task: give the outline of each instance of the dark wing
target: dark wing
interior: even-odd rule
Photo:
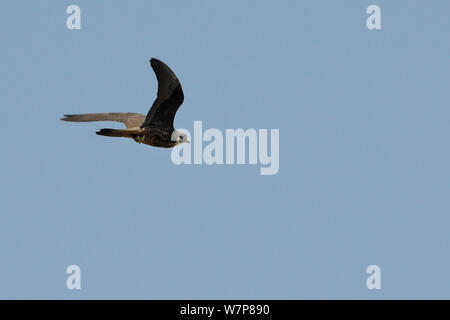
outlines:
[[[181,85],[178,79],[171,69],[168,66],[158,59],[153,58],[149,61],[155,73],[158,81],[158,90],[157,97],[148,113],[146,119],[140,128],[148,127],[173,128],[173,123],[176,112],[184,100],[184,97]]]

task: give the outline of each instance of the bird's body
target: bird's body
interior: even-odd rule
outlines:
[[[96,133],[99,135],[114,137],[125,137],[134,139],[136,142],[145,144],[156,147],[169,148],[176,146],[179,142],[175,140],[172,140],[172,136],[176,130],[169,128],[161,128],[156,127],[152,128],[143,128],[128,130],[106,129],[102,129]]]
[[[75,122],[110,121],[122,122],[126,127],[126,129],[101,129],[96,133],[103,136],[132,138],[137,142],[156,147],[171,148],[181,143],[189,142],[186,135],[175,130],[173,126],[174,117],[176,112],[184,100],[184,96],[180,82],[171,69],[161,61],[153,58],[151,58],[150,63],[156,75],[158,82],[158,90],[157,97],[147,115],[135,113],[101,113],[70,115],[66,115],[61,120]]]

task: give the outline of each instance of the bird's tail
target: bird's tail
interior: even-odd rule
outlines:
[[[113,137],[122,137],[131,138],[135,139],[143,135],[143,134],[142,130],[136,130],[116,129],[104,128],[96,132],[97,136],[98,135]]]

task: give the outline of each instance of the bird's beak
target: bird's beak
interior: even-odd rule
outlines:
[[[190,144],[190,141],[188,140],[186,140],[186,143]]]

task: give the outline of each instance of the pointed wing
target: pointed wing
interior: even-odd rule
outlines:
[[[123,123],[128,128],[138,128],[142,125],[145,120],[145,115],[134,113],[93,113],[91,114],[87,114],[65,115],[61,120],[65,121],[78,122],[106,121],[115,121]]]
[[[157,97],[148,113],[146,119],[140,128],[149,127],[173,128],[173,123],[176,112],[184,100],[184,97],[181,85],[178,79],[172,70],[168,66],[158,59],[153,58],[149,61],[155,73],[158,81],[158,90]]]

